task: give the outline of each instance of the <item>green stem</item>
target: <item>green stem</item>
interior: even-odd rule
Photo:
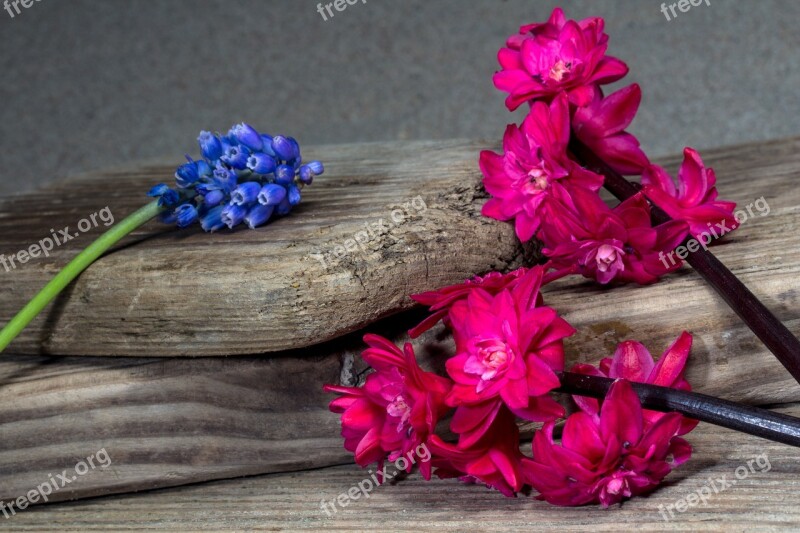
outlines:
[[[105,252],[124,237],[159,214],[163,209],[156,200],[146,205],[115,225],[97,239],[79,254],[68,264],[42,289],[23,308],[0,332],[0,354],[13,339],[70,283]]]

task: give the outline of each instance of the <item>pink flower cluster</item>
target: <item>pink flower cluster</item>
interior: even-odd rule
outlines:
[[[620,59],[606,55],[608,41],[602,17],[568,21],[560,8],[556,8],[546,23],[524,25],[517,34],[510,37],[497,56],[502,69],[493,77],[496,88],[509,94],[505,103],[511,111],[528,102],[531,110],[519,126],[509,125],[503,138],[503,152],[482,151],[479,165],[484,176],[484,186],[492,197],[484,206],[483,215],[504,221],[514,221],[516,233],[523,242],[535,237],[542,241],[551,267],[575,271],[604,284],[614,281],[647,284],[657,281],[662,275],[681,266],[660,261],[690,234],[697,236],[719,222],[735,228],[734,203],[718,200],[713,169],[705,167],[698,153],[687,147],[676,185],[664,169],[651,163],[636,138],[626,130],[634,118],[641,100],[640,86],[633,84],[605,96],[601,86],[622,79],[629,69]],[[642,177],[642,192],[612,210],[596,194],[603,184],[603,177],[582,167],[568,149],[573,138],[585,145],[618,173]],[[664,210],[673,220],[652,228],[648,200]]]
[[[664,414],[644,410],[628,382],[633,381],[690,389],[682,375],[691,345],[691,336],[685,332],[656,364],[643,345],[630,341],[621,344],[612,358],[601,361],[599,368],[579,364],[572,371],[618,378],[604,402],[576,397],[578,412],[567,417],[560,443],[554,441],[555,421],[565,417],[566,410],[551,394],[560,387],[559,372],[564,370],[564,340],[576,331],[544,302],[539,289],[549,280],[542,265],[505,274],[493,273],[436,291],[411,297],[431,308],[432,315],[410,333],[416,336],[441,321],[452,330],[455,348],[445,364],[447,378],[420,368],[409,343],[402,351],[384,338],[367,334],[363,357],[374,369],[361,387],[326,386],[326,390],[340,395],[329,407],[340,415],[345,446],[361,466],[393,460],[424,444],[431,451],[427,460],[418,462],[424,479],[454,477],[470,483],[482,483],[512,497],[529,485],[539,491],[539,498],[558,505],[597,503],[607,506],[654,489],[673,468],[689,458],[692,450],[681,437],[696,424],[675,413]],[[531,456],[520,451],[519,420],[544,424],[534,437]],[[448,418],[453,439],[443,439],[440,422]]]

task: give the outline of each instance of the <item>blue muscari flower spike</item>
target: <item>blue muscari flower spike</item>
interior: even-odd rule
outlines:
[[[210,232],[244,223],[251,228],[256,228],[279,216],[285,216],[301,201],[301,188],[311,183],[315,177],[323,173],[323,165],[317,161],[301,164],[300,146],[293,137],[260,133],[245,122],[233,126],[225,136],[205,131],[200,132],[197,140],[203,158],[196,161],[187,156],[187,162],[176,169],[175,177],[176,189],[161,183],[150,190],[147,195],[158,198],[160,206],[171,208],[161,214],[162,221],[184,227],[198,222],[204,230]]]

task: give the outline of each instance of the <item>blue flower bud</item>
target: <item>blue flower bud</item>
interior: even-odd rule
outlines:
[[[214,232],[224,227],[225,225],[221,218],[224,207],[222,206],[218,206],[209,210],[202,215],[200,220],[202,229],[207,232]]]
[[[221,190],[217,189],[208,191],[204,196],[204,202],[207,207],[214,207],[220,204],[224,200],[225,194]]]
[[[219,138],[208,131],[201,131],[197,139],[203,156],[204,157],[212,161],[218,160],[223,153],[223,147]]]
[[[229,204],[223,208],[221,215],[221,221],[231,229],[242,222],[247,212],[247,209],[241,205]]]
[[[307,165],[311,170],[315,176],[318,176],[323,174],[324,172],[324,168],[323,164],[319,161],[314,161],[307,163]]]
[[[295,159],[297,156],[294,144],[287,138],[280,135],[278,135],[273,138],[272,147],[274,151],[279,159],[287,161]]]
[[[265,205],[257,204],[250,209],[244,219],[245,224],[252,229],[254,229],[266,223],[273,214],[274,207]]]
[[[161,183],[151,188],[147,195],[148,196],[158,198],[158,204],[163,207],[168,207],[176,205],[180,198],[178,194],[175,190],[171,189],[165,184]]]
[[[285,199],[279,203],[276,208],[277,214],[281,216],[288,215],[291,210],[291,206],[287,198],[283,198]]]
[[[273,206],[279,204],[286,196],[286,189],[280,185],[274,184],[266,184],[261,189],[257,198],[259,203],[266,206]]]
[[[287,137],[287,141],[288,140],[292,146],[294,156],[290,159],[295,160],[297,167],[302,159],[300,151],[300,146],[296,139],[292,137]]]
[[[241,123],[233,126],[228,134],[232,136],[241,144],[252,150],[262,150],[263,143],[260,134],[251,126],[245,123]]]
[[[200,179],[200,175],[199,177],[197,166],[195,162],[189,162],[179,166],[175,173],[176,185],[181,188],[187,188],[191,186]]]
[[[302,165],[299,169],[299,177],[301,182],[307,185],[311,184],[313,182],[314,174],[309,165]]]
[[[229,146],[221,157],[220,159],[225,163],[235,169],[242,170],[246,168],[249,151],[244,146]]]
[[[198,218],[198,212],[194,205],[186,203],[179,206],[173,211],[176,218],[177,225],[181,228],[185,228],[195,222]]]
[[[275,171],[276,165],[275,160],[270,156],[264,153],[258,152],[250,155],[247,162],[247,167],[255,173],[263,175],[269,174]]]
[[[227,168],[223,165],[219,164],[213,173],[213,178],[214,188],[217,188],[229,193],[231,191],[236,187],[238,181],[236,173],[230,169]]]
[[[261,188],[260,183],[253,181],[240,184],[231,194],[231,204],[240,206],[245,205],[249,205],[256,202]]]
[[[295,174],[293,167],[288,165],[282,164],[277,167],[275,172],[276,182],[287,185],[293,183]]]
[[[287,198],[291,207],[295,206],[299,204],[301,200],[301,196],[300,189],[295,185],[293,184],[288,187]]]
[[[204,160],[199,160],[195,162],[197,168],[197,172],[200,178],[208,177],[212,175],[212,169],[210,165]]]
[[[272,147],[273,137],[267,134],[262,134],[261,137],[263,145],[263,152],[272,157],[276,157],[276,153]]]

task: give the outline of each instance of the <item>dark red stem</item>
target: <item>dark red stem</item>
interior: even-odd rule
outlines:
[[[756,407],[736,403],[697,393],[683,391],[666,387],[630,382],[644,408],[664,412],[679,412],[687,417],[745,433],[773,441],[800,447],[800,418],[774,412]],[[615,379],[563,372],[559,376],[561,383],[558,392],[597,398],[604,398]]]

